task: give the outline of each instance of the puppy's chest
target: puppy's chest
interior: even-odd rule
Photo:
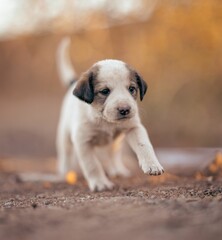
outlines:
[[[107,145],[111,143],[120,135],[122,131],[118,130],[110,131],[111,132],[106,131],[99,130],[95,131],[92,135],[90,140],[90,144],[93,146],[103,146]]]

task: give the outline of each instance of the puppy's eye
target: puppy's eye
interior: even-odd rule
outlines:
[[[129,89],[129,91],[133,96],[136,92],[136,88],[134,86],[130,86]]]
[[[98,92],[101,94],[105,96],[109,95],[110,91],[108,88],[106,88]]]

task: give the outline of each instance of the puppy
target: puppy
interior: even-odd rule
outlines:
[[[70,86],[62,104],[61,115],[58,127],[57,141],[58,163],[58,170],[61,175],[65,175],[70,168],[70,161],[78,162],[79,165],[91,191],[100,191],[113,188],[113,184],[108,178],[106,174],[111,176],[116,175],[128,176],[130,172],[124,165],[121,160],[121,147],[117,148],[121,142],[125,141],[135,153],[138,159],[139,164],[144,173],[152,175],[161,175],[164,171],[156,156],[146,130],[141,122],[136,101],[138,96],[142,102],[147,90],[147,85],[140,75],[131,67],[122,61],[109,59],[100,61],[96,63],[85,72],[76,80],[76,74],[67,55],[67,49],[71,39],[65,38],[62,41],[58,49],[57,62],[60,75],[63,82]],[[105,170],[101,158],[108,163]]]

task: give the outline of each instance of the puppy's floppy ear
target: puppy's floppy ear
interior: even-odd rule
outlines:
[[[84,73],[83,73],[79,80],[77,82],[75,87],[73,91],[73,95],[77,97],[81,100],[85,102],[90,104],[93,102],[94,98],[94,82],[96,77],[96,73],[95,73],[94,69],[91,69]]]
[[[144,96],[146,93],[147,89],[147,85],[146,83],[140,75],[136,72],[135,71],[135,75],[136,81],[138,85],[140,92],[140,100],[142,101]]]

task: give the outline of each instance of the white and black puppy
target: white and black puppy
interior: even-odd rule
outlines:
[[[136,100],[139,94],[141,102],[147,90],[147,85],[140,75],[131,67],[122,61],[109,59],[97,62],[84,73],[70,87],[65,97],[62,107],[57,136],[58,166],[58,170],[61,175],[66,174],[70,167],[70,161],[77,161],[88,184],[91,191],[109,189],[113,188],[113,184],[108,178],[106,174],[111,175],[121,175],[125,176],[129,175],[129,171],[123,164],[121,160],[121,147],[116,148],[116,142],[126,141],[136,155],[140,166],[144,173],[152,175],[161,175],[164,171],[156,156],[146,130],[142,124],[139,115]],[[62,41],[58,49],[57,61],[61,79],[68,84],[75,80],[76,74],[67,56],[67,48],[71,39],[65,38]],[[104,169],[101,159],[109,162]]]

